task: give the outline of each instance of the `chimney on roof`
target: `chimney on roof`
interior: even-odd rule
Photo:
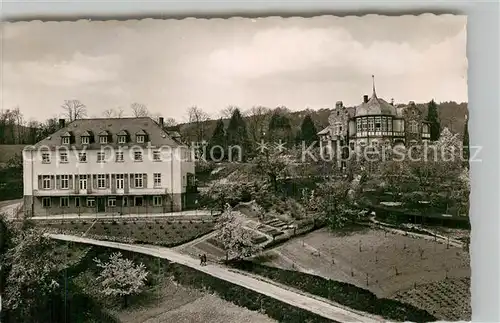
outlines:
[[[368,95],[364,95],[363,98],[363,102],[366,103],[368,102]]]
[[[64,128],[65,126],[65,119],[59,119],[59,128]]]
[[[164,118],[163,117],[159,117],[159,123],[160,127],[162,127],[163,129],[164,123]]]

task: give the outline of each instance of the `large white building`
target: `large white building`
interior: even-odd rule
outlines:
[[[338,101],[329,118],[329,125],[317,134],[320,138],[320,142],[323,146],[327,145],[333,148],[333,151],[340,153],[342,147],[349,147],[353,149],[357,147],[383,145],[392,147],[398,144],[409,146],[426,141],[430,139],[430,126],[422,112],[411,100],[407,105],[396,107],[392,101],[390,103],[376,95],[375,85],[373,83],[372,96],[364,95],[363,100],[358,106],[350,108],[344,106],[342,101]]]
[[[109,118],[76,120],[66,125],[61,118],[59,131],[32,146],[26,147],[23,153],[23,164],[24,202],[25,214],[35,216],[39,215],[87,213],[119,213],[123,214],[158,213],[180,210],[186,205],[186,193],[190,192],[194,186],[194,162],[192,151],[177,138],[171,136],[164,130],[162,117],[158,123],[149,118]]]

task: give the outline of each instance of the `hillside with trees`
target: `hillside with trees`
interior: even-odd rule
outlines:
[[[310,109],[298,111],[291,111],[285,107],[279,107],[272,109],[258,106],[242,113],[247,126],[248,136],[251,141],[258,142],[263,138],[264,134],[268,137],[273,136],[274,140],[282,139],[283,141],[292,142],[299,136],[304,119],[307,115],[312,120],[316,130],[319,131],[328,126],[328,118],[333,109],[324,109],[314,110]],[[187,142],[198,141],[211,141],[211,136],[215,130],[218,120],[222,120],[226,130],[229,125],[230,118],[211,119],[207,117],[208,113],[200,113],[201,109],[197,107],[197,115],[202,115],[206,117],[202,119],[190,118],[191,122],[176,125],[173,129],[180,132]],[[440,129],[448,128],[452,132],[462,135],[468,113],[468,104],[464,102],[458,103],[452,101],[437,103],[436,104]],[[426,117],[428,114],[428,103],[420,103],[416,105]]]

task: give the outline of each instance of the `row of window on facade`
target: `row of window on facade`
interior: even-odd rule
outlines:
[[[357,118],[356,121],[357,132],[373,131],[392,132],[392,117],[363,117],[361,118]]]
[[[129,200],[127,196],[121,198],[121,207],[130,207],[128,206],[140,207],[144,206],[144,200],[142,196],[133,196],[133,204],[129,206]],[[83,207],[93,208],[96,207],[95,198],[93,197],[86,197],[86,204],[82,205],[80,197],[75,197],[74,206],[78,208]],[[153,196],[153,206],[158,207],[163,206],[163,200],[162,196]],[[42,207],[48,208],[52,206],[52,197],[42,197]],[[69,197],[60,197],[59,207],[70,207],[70,201]],[[107,207],[117,207],[116,197],[107,197]]]
[[[133,162],[143,162],[143,151],[133,151]],[[68,151],[59,151],[59,162],[64,163],[69,163],[68,155]],[[183,161],[192,162],[192,155],[190,150],[184,150],[182,155]],[[51,154],[48,152],[42,152],[42,163],[46,164],[51,163]],[[161,153],[158,149],[152,152],[152,157],[153,161],[158,162],[162,161]],[[102,163],[107,161],[106,154],[105,152],[97,152],[97,157],[96,162]],[[114,161],[117,162],[124,162],[124,153],[121,151],[116,151]],[[78,152],[78,162],[83,163],[87,162],[87,152]]]
[[[47,190],[56,189],[72,189],[73,179],[73,175],[63,174],[65,175],[38,175],[41,182],[41,189]],[[130,186],[133,188],[147,188],[147,174],[137,173],[135,174],[130,174]],[[95,174],[94,177],[97,189],[106,189],[110,187],[110,174]],[[129,174],[112,174],[112,180],[114,180],[116,189],[124,189],[125,185],[125,178]],[[88,181],[92,175],[75,175],[75,177],[78,181],[78,188],[81,190],[86,190],[88,186]],[[162,184],[162,173],[153,173],[153,188],[159,188]]]
[[[356,122],[357,132],[375,131],[388,132],[393,131],[392,126],[392,117],[363,117],[357,119]],[[418,122],[414,120],[410,120],[408,129],[410,133],[420,133],[420,127]],[[422,128],[422,132],[427,134],[428,130],[428,125],[423,123]],[[402,131],[404,131],[404,123],[402,123]]]
[[[102,144],[107,144],[109,141],[110,134],[106,132],[105,134],[101,135],[99,135],[99,143]],[[82,145],[86,145],[90,144],[92,136],[88,135],[83,135],[80,137],[81,143]],[[117,136],[119,145],[120,144],[126,144],[128,140],[128,135],[124,134],[125,135],[119,135]],[[68,132],[67,134],[62,136],[62,144],[70,144],[71,142],[71,137],[72,137]],[[146,139],[146,135],[136,135],[136,143],[141,143],[139,144],[145,143]]]
[[[143,162],[143,151],[135,151],[133,155],[133,161],[138,162]],[[69,163],[68,155],[67,151],[62,152],[62,150],[59,154],[59,162],[64,163]],[[97,157],[96,162],[101,163],[106,162],[106,152],[97,152]],[[48,152],[42,152],[42,163],[51,163],[51,154]],[[87,152],[78,152],[78,162],[83,163],[87,162]],[[115,162],[124,162],[124,153],[120,151],[115,152],[115,159],[114,157]],[[161,155],[160,151],[153,151],[152,156],[154,161],[162,161]]]

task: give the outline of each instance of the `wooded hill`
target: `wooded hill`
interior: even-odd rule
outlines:
[[[450,102],[442,102],[438,104],[438,111],[441,128],[447,127],[451,132],[463,134],[466,118],[468,114],[468,103],[457,103],[452,101]],[[298,132],[305,116],[310,115],[316,127],[317,132],[328,126],[328,118],[333,109],[328,109],[292,111],[287,110],[284,108],[278,108],[285,112],[290,121],[291,128],[294,133]],[[179,131],[187,142],[197,141],[197,137],[200,137],[199,128],[203,127],[202,136],[203,140],[210,141],[216,127],[218,119],[213,119],[200,122],[190,122],[171,127],[168,129]],[[249,136],[252,137],[252,130],[256,130],[255,124],[261,122],[261,131],[267,131],[269,120],[273,110],[269,110],[266,115],[258,115],[247,113],[244,118],[249,132]],[[427,103],[418,103],[417,106],[423,113],[427,117]],[[229,123],[230,118],[223,118],[222,120],[226,129]]]

